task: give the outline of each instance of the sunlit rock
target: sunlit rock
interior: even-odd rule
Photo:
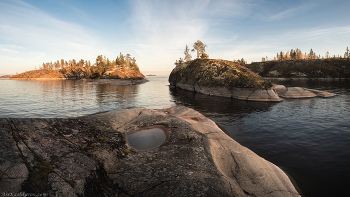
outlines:
[[[195,60],[179,64],[174,68],[169,77],[170,85],[183,89],[200,93],[205,94],[226,97],[242,100],[255,101],[282,101],[275,92],[274,92],[270,83],[265,81],[258,75],[238,63],[224,60],[202,59],[195,59]]]
[[[186,107],[174,107],[167,109],[159,110],[139,109],[125,109],[76,118],[26,119],[0,119],[0,138],[2,148],[0,154],[0,171],[1,177],[0,192],[19,192],[48,194],[48,196],[198,196],[300,196],[286,174],[280,168],[260,157],[250,150],[242,146],[223,132],[215,123],[198,112]],[[166,134],[156,146],[142,150],[136,149],[125,141],[127,136],[144,130],[147,137],[149,131],[154,128],[159,129]],[[154,136],[159,137],[157,131]]]

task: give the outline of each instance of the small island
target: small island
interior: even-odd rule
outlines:
[[[248,66],[244,60],[245,59],[231,61],[219,59],[209,59],[209,55],[205,54],[205,45],[199,40],[194,43],[192,51],[197,51],[197,58],[192,61],[187,44],[184,52],[185,58],[181,58],[175,62],[176,67],[174,68],[169,77],[169,81],[170,85],[183,89],[204,94],[224,97],[228,97],[234,99],[252,101],[271,101],[275,102],[282,101],[280,97],[287,98],[310,98],[318,96],[321,97],[332,97],[336,94],[317,90],[297,87],[287,87],[280,85],[274,84],[257,74],[257,66]],[[311,49],[311,60],[305,62],[307,65],[312,62],[315,56]],[[282,64],[284,69],[286,67],[283,62]],[[267,71],[272,70],[268,66]],[[287,73],[293,73],[289,69]],[[281,52],[281,59],[284,53]],[[349,54],[345,57],[349,58]]]
[[[268,57],[263,57],[261,62],[253,62],[250,64],[246,64],[246,67],[255,72],[261,76],[271,78],[305,78],[309,79],[316,78],[350,78],[350,51],[347,46],[344,56],[330,56],[328,51],[325,56],[318,55],[311,49],[309,53],[302,53],[300,49],[290,50],[291,51],[277,53],[276,57],[270,60]]]
[[[132,59],[129,53],[124,56],[121,52],[120,55],[115,60],[111,60],[101,55],[97,56],[95,64],[93,64],[89,61],[85,61],[82,59],[79,61],[74,60],[76,59],[66,61],[63,59],[60,61],[44,63],[37,69],[19,74],[8,76],[11,80],[64,80],[68,79],[83,80],[87,80],[87,84],[92,84],[109,83],[115,85],[132,85],[146,82],[148,81],[142,73],[141,73],[134,57]]]

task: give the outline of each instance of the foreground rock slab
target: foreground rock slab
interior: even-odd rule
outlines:
[[[174,107],[167,109],[159,110],[139,109],[129,109],[114,111],[77,118],[25,119],[0,119],[0,178],[0,193],[39,193],[51,196],[300,196],[286,174],[279,168],[238,143],[225,134],[215,123],[194,110],[184,107]],[[127,135],[144,128],[161,128],[166,134],[166,140],[158,147],[146,150],[136,150],[127,143]]]

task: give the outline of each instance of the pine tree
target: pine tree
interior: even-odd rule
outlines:
[[[205,47],[207,47],[207,45],[205,45],[199,40],[196,41],[198,42],[195,42],[193,46],[195,48],[191,50],[193,51],[197,50],[197,58],[199,58],[204,51],[205,53]]]
[[[185,61],[191,61],[192,56],[190,55],[189,51],[190,51],[187,45],[186,44],[185,52],[184,50],[185,57]]]
[[[308,58],[311,59],[315,59],[315,54],[311,48],[309,55],[308,53]]]
[[[346,51],[344,55],[344,59],[345,58],[349,59],[350,57],[349,48],[347,46]]]
[[[64,68],[65,67],[65,63],[64,59],[61,59],[61,68]]]
[[[55,69],[58,70],[61,68],[59,60],[58,59],[55,65]]]

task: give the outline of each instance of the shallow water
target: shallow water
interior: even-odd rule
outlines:
[[[82,85],[82,81],[22,81],[0,80],[0,117],[64,117],[81,116],[106,111],[136,107],[141,107],[155,109],[182,105],[193,108],[213,120],[230,136],[242,145],[247,147],[259,155],[279,166],[293,177],[306,196],[347,196],[350,192],[348,176],[350,176],[350,82],[345,80],[341,81],[277,81],[276,83],[288,86],[298,86],[328,91],[338,94],[335,98],[286,99],[278,103],[240,101],[231,99],[204,95],[182,90],[170,88],[167,81],[168,77],[149,77],[150,82],[144,84],[131,86],[93,85]]]
[[[160,146],[166,139],[166,135],[165,133],[162,129],[158,128],[152,128],[150,129],[146,129],[137,131],[133,133],[127,135],[127,140],[129,144],[129,145],[138,150],[146,150],[154,148]]]

